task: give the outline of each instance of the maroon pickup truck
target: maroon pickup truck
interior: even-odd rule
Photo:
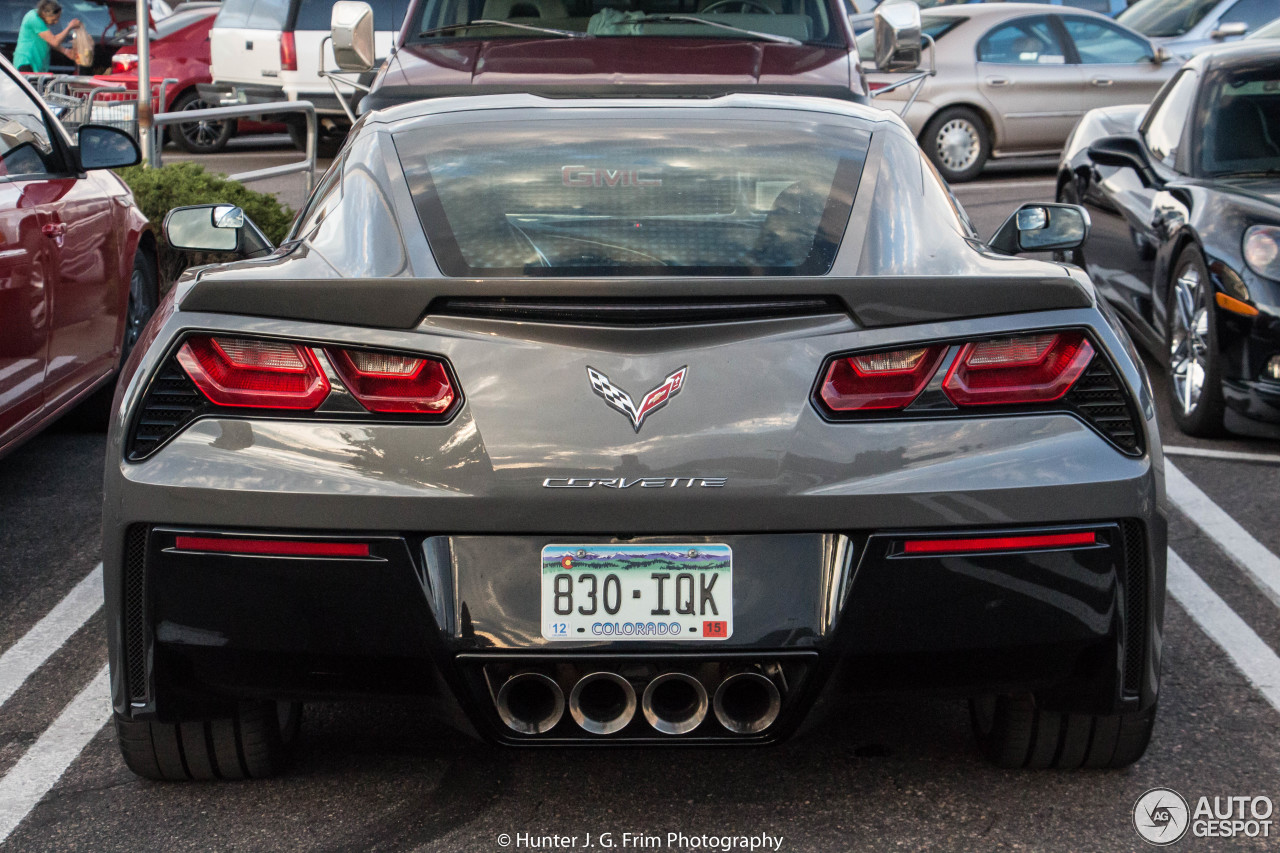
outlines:
[[[575,95],[638,94],[659,89],[667,95],[714,95],[727,90],[822,96],[865,102],[869,91],[858,60],[853,31],[841,0],[552,0],[412,0],[394,47],[359,106],[361,112],[425,98],[515,92]]]

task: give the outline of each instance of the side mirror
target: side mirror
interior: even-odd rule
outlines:
[[[351,72],[365,72],[373,69],[376,59],[375,52],[373,11],[368,4],[359,0],[339,0],[332,6],[331,21],[332,44],[336,63],[341,70]]]
[[[990,247],[1001,254],[1014,255],[1025,252],[1064,251],[1079,248],[1088,236],[1091,224],[1087,211],[1078,205],[1038,203],[1023,205],[1001,226],[989,242]]]
[[[1118,135],[1101,138],[1092,143],[1087,151],[1094,164],[1120,168],[1127,167],[1136,170],[1146,186],[1155,187],[1162,183],[1154,171],[1145,147],[1137,137],[1132,135]]]
[[[120,168],[138,164],[141,160],[141,153],[138,145],[131,135],[114,127],[102,125],[85,124],[80,126],[77,135],[77,147],[81,167],[85,170]]]
[[[163,225],[164,236],[172,247],[182,250],[205,252],[230,252],[247,256],[272,248],[272,244],[240,208],[229,204],[207,204],[175,208],[166,215]]]
[[[1174,55],[1164,46],[1154,46],[1152,60],[1156,65],[1161,65],[1174,59]]]
[[[1229,23],[1221,24],[1210,33],[1210,38],[1220,40],[1233,37],[1237,37],[1245,35],[1248,30],[1248,25],[1244,22],[1231,22]]]
[[[909,2],[881,4],[874,13],[875,47],[875,59],[878,72],[900,72],[914,70],[920,66],[922,58],[922,25],[919,5]]]

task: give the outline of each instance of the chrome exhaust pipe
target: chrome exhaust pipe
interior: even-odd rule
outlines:
[[[496,699],[496,709],[503,722],[512,730],[520,734],[533,735],[542,734],[554,728],[563,715],[565,704],[563,692],[557,683],[545,674],[534,672],[523,672],[510,677],[499,689]]]
[[[628,680],[613,672],[599,671],[586,674],[580,678],[571,690],[569,701],[569,711],[575,722],[583,729],[592,734],[607,735],[621,730],[631,722],[636,709],[636,692]]]
[[[694,730],[701,724],[707,715],[709,704],[707,690],[697,678],[681,672],[669,672],[652,679],[643,692],[641,706],[644,716],[652,727],[660,733],[671,735],[681,735]]]
[[[773,680],[757,672],[741,672],[724,679],[716,690],[713,701],[714,712],[717,719],[726,729],[737,734],[756,734],[768,728],[777,718],[781,705],[781,695]]]

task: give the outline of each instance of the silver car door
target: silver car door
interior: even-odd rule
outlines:
[[[1060,147],[1082,114],[1082,76],[1079,67],[1068,63],[1060,34],[1052,25],[1048,16],[1032,15],[1002,22],[987,32],[977,43],[977,84],[981,93],[993,106],[999,115],[1004,129],[1003,137],[994,140],[994,148],[1000,152],[1054,150]]]
[[[1067,15],[1060,19],[1076,53],[1084,79],[1084,109],[1150,102],[1160,88],[1178,69],[1180,63],[1172,61],[1156,62],[1154,46],[1146,38],[1102,18]]]

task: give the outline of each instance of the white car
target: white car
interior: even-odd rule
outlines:
[[[318,74],[324,37],[329,36],[331,12],[335,0],[225,0],[210,33],[212,83],[199,86],[205,100],[222,105],[307,100],[315,104],[323,138],[344,137],[350,123],[342,106],[329,83]],[[369,0],[374,11],[375,45],[379,57],[388,54],[403,20],[409,0]],[[300,116],[286,121],[295,144],[301,149],[305,144],[305,125]],[[339,89],[349,101],[356,96],[355,88],[339,83]],[[335,70],[331,49],[325,48],[326,70]]]
[[[1117,16],[1117,21],[1147,36],[1180,59],[1187,59],[1201,49],[1237,39],[1280,17],[1280,0],[1141,0]]]

